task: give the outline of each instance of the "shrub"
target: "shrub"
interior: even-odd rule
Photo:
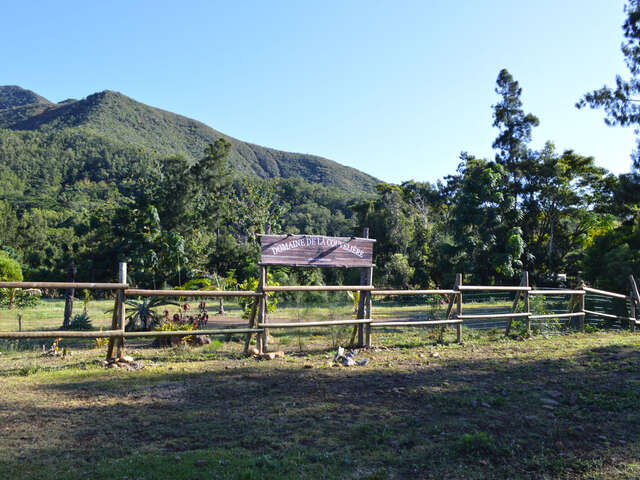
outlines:
[[[0,281],[23,281],[23,276],[22,271],[19,263],[15,260],[9,257],[8,253],[0,250]]]
[[[68,330],[92,330],[93,328],[89,315],[85,312],[75,315],[72,319],[69,325]]]
[[[243,318],[249,318],[253,303],[256,297],[240,297],[239,302],[243,312]],[[256,291],[259,283],[257,278],[250,277],[239,285],[239,290]],[[272,294],[267,297],[267,312],[271,313],[276,310],[278,302],[278,294]],[[279,286],[280,284],[274,280],[273,274],[268,273],[267,278],[267,284],[270,286]]]
[[[37,295],[33,295],[27,291],[20,289],[0,289],[0,308],[5,307],[22,309],[36,306],[40,304],[42,299]]]
[[[191,335],[185,336],[180,336],[177,335],[173,336],[168,336],[157,337],[154,342],[154,346],[165,347],[171,347],[185,344],[193,338]],[[175,321],[168,319],[162,322],[157,331],[176,331],[185,330],[189,331],[194,330],[194,325],[189,323],[183,323],[180,321]]]
[[[99,349],[107,346],[108,342],[109,339],[105,337],[101,337],[99,338],[95,338],[94,341],[94,348],[99,348]],[[102,328],[100,328],[101,333],[102,332]]]

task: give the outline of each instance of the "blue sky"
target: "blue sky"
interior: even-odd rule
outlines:
[[[561,150],[570,149],[596,158],[596,163],[616,173],[630,171],[630,155],[635,143],[632,129],[605,127],[601,111],[576,110],[574,104],[584,92],[613,82],[616,73],[626,73],[621,51],[624,0],[541,0],[526,2],[501,0],[343,1],[132,1],[72,2],[63,0],[18,2],[0,0],[2,15],[0,84],[20,85],[55,101],[85,96],[106,89],[119,91],[144,103],[192,117],[236,138],[283,150],[317,154],[364,171],[390,183],[408,180],[433,181],[455,171],[460,151],[493,159],[491,145],[498,132],[492,125],[491,105],[499,100],[493,89],[500,68],[507,68],[522,85],[524,108],[540,117],[541,125],[534,130],[533,147],[540,147],[549,139]]]

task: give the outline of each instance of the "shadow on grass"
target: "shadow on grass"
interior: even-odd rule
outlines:
[[[305,369],[301,364],[263,363],[218,366],[216,370],[196,373],[169,372],[101,373],[97,379],[78,378],[61,384],[39,384],[36,389],[44,401],[26,404],[16,401],[1,405],[4,430],[1,442],[6,455],[2,467],[14,478],[42,478],[25,472],[65,473],[65,478],[122,478],[132,465],[141,465],[134,472],[144,478],[159,478],[183,459],[208,458],[206,465],[176,471],[171,478],[350,478],[543,478],[600,478],[638,478],[637,459],[640,455],[640,354],[637,349],[622,344],[583,350],[559,359],[525,360],[493,358],[403,364],[402,368]],[[236,452],[235,458],[228,458],[224,452]]]

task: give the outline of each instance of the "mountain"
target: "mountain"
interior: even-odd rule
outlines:
[[[53,103],[30,90],[27,90],[17,86],[0,86],[0,110],[23,106],[33,104],[53,105]]]
[[[93,94],[82,100],[68,100],[55,104],[31,91],[14,86],[0,87],[0,128],[16,131],[42,132],[49,138],[59,132],[69,136],[69,131],[76,131],[80,134],[92,134],[143,150],[148,154],[160,156],[182,153],[192,160],[200,159],[206,146],[222,137],[232,144],[230,162],[238,175],[266,178],[279,177],[286,178],[299,177],[315,183],[337,187],[346,191],[372,191],[378,180],[358,170],[318,156],[280,151],[238,140],[195,120],[138,102],[120,93],[109,90]]]
[[[0,88],[0,128],[5,128],[13,124],[42,113],[47,109],[55,105],[45,98],[38,95],[34,92],[17,86],[5,86]]]

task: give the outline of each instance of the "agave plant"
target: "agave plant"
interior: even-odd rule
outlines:
[[[126,316],[127,322],[125,330],[129,331],[137,329],[139,323],[139,329],[146,331],[150,330],[159,323],[160,315],[154,310],[166,305],[177,305],[179,304],[161,297],[149,297],[147,298],[135,300],[133,299],[125,301]]]

